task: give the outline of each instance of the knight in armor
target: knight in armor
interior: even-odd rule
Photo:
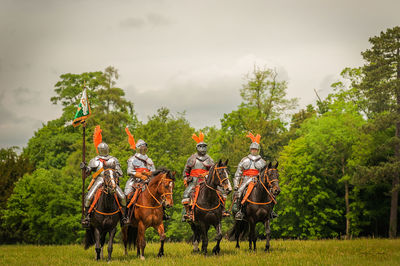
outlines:
[[[138,184],[142,184],[142,187],[150,181],[151,172],[156,170],[153,161],[147,156],[148,147],[147,143],[143,140],[139,139],[136,143],[128,128],[125,128],[126,132],[128,135],[128,141],[132,149],[137,151],[133,156],[128,159],[127,164],[127,173],[129,178],[126,184],[124,192],[129,201],[135,193],[137,187],[139,187]],[[163,207],[164,214],[162,218],[167,221],[170,217],[166,214],[164,206]]]
[[[192,218],[192,212],[190,202],[193,191],[196,186],[199,182],[204,181],[208,174],[209,170],[214,164],[213,160],[207,153],[207,145],[204,141],[204,134],[200,132],[198,137],[193,133],[192,137],[197,143],[196,147],[197,153],[191,155],[188,159],[183,172],[183,177],[185,185],[187,186],[183,194],[182,204],[184,205],[182,221],[191,220]],[[223,216],[229,216],[229,213],[224,210]],[[225,201],[227,196],[223,192],[223,196]]]
[[[260,144],[259,144],[261,136],[258,133],[256,137],[252,133],[248,133],[247,137],[251,138],[252,142],[250,146],[250,154],[243,158],[240,162],[237,168],[234,179],[234,190],[235,190],[233,202],[233,208],[234,212],[237,211],[235,217],[236,220],[243,220],[244,216],[242,209],[241,200],[242,196],[246,189],[249,184],[253,179],[258,177],[262,169],[266,167],[266,161],[262,159],[259,154],[260,148]]]
[[[80,166],[80,167],[86,171],[86,176],[93,172],[94,172],[92,181],[89,186],[89,190],[85,197],[84,204],[84,217],[82,221],[82,225],[84,228],[88,228],[90,224],[90,213],[88,213],[91,203],[95,195],[97,190],[103,185],[104,181],[104,170],[109,169],[114,169],[118,179],[123,176],[119,161],[114,157],[109,154],[109,149],[108,145],[104,142],[102,142],[102,139],[100,126],[96,126],[94,133],[94,143],[98,154],[99,155],[90,160],[89,164],[87,166],[83,161]],[[119,186],[119,184],[116,184],[115,192],[117,196],[122,209],[123,215],[121,216],[122,224],[127,223],[126,198],[122,190]]]

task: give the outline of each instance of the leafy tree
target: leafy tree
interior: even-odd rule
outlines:
[[[368,111],[383,130],[384,127],[395,127],[394,135],[389,145],[393,146],[393,155],[388,158],[385,164],[374,166],[376,172],[384,172],[392,179],[391,196],[391,203],[389,229],[389,237],[396,237],[397,231],[398,205],[399,177],[400,172],[399,168],[400,162],[400,27],[397,26],[380,33],[380,35],[369,39],[372,47],[361,53],[366,62],[362,69],[363,77],[357,89],[364,94],[368,101],[366,102]],[[383,167],[386,169],[378,170]]]
[[[43,169],[38,169],[31,174],[27,174],[17,182],[13,193],[7,203],[7,209],[2,212],[4,220],[3,229],[13,236],[14,241],[25,243],[46,244],[57,244],[78,243],[84,233],[79,223],[80,217],[79,185],[76,184],[80,180],[69,176],[63,175],[62,171],[54,169],[47,170]]]

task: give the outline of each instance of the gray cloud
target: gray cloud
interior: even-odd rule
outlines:
[[[161,14],[155,13],[150,13],[147,15],[147,19],[150,24],[154,26],[165,26],[169,25],[173,23],[173,21],[167,17]]]
[[[123,20],[120,22],[120,26],[123,28],[128,28],[126,29],[133,28],[142,28],[145,24],[146,23],[144,19],[140,18],[130,17],[132,18],[127,18]]]
[[[23,87],[18,87],[18,88],[13,90],[12,93],[16,103],[19,104],[25,104],[32,103],[36,102],[39,96],[40,96],[40,92],[36,91]]]

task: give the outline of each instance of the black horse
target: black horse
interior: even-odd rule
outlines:
[[[249,249],[252,250],[252,248],[256,251],[256,242],[257,238],[255,230],[256,224],[260,222],[264,223],[266,236],[266,242],[265,251],[268,251],[270,247],[270,221],[271,213],[276,202],[275,198],[280,192],[279,183],[278,162],[272,167],[271,161],[268,166],[263,169],[258,177],[255,181],[256,183],[251,193],[244,204],[244,208],[245,220],[236,221],[232,231],[235,235],[236,244],[236,248],[240,248],[239,241],[240,236],[247,232],[249,229]]]
[[[96,256],[96,260],[103,259],[103,247],[107,233],[109,233],[108,250],[108,260],[111,260],[111,256],[113,248],[113,240],[116,233],[116,228],[120,218],[121,207],[119,205],[115,192],[115,188],[118,181],[114,177],[114,169],[106,169],[104,172],[104,181],[103,185],[97,193],[101,193],[94,208],[92,215],[90,227],[86,231],[84,243],[86,249],[95,244]]]
[[[201,239],[202,241],[202,247],[201,251],[206,255],[207,254],[208,238],[208,231],[211,225],[215,227],[217,235],[216,236],[217,243],[213,250],[213,254],[219,254],[220,250],[220,242],[222,238],[221,223],[222,217],[222,213],[224,206],[223,199],[217,187],[221,187],[224,191],[229,193],[232,190],[227,169],[228,160],[223,164],[220,159],[219,162],[211,167],[206,181],[200,184],[199,195],[198,193],[197,201],[194,206],[193,213],[193,221],[189,222],[193,231],[193,251],[198,253],[199,249],[198,246]]]

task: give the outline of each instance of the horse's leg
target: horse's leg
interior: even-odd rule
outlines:
[[[265,223],[265,228],[266,238],[266,242],[265,251],[269,251],[270,245],[270,236],[271,232],[270,227],[270,223],[269,218]]]
[[[103,249],[104,245],[107,232],[103,232],[101,235],[101,252],[100,257],[101,255],[101,259],[102,261],[104,257],[103,256]]]
[[[239,239],[240,241],[239,237],[240,239],[240,230],[241,222],[239,221],[234,222],[236,223],[235,228],[235,234],[236,244],[236,248],[240,248]]]
[[[144,260],[145,259],[144,254],[144,250],[146,245],[145,238],[145,230],[146,230],[145,226],[141,220],[138,224],[138,238],[137,236],[138,242],[137,241],[138,249],[138,254],[140,255],[140,259]],[[139,250],[140,248],[140,252]]]
[[[162,222],[161,223],[157,228],[157,226],[153,227],[157,230],[160,237],[160,239],[161,245],[158,253],[158,257],[162,257],[164,254],[164,242],[166,238],[164,231],[164,226]]]
[[[192,243],[193,247],[193,252],[198,252],[199,250],[198,246],[200,241],[200,235],[198,225],[197,227],[194,223],[190,223],[191,228],[193,232],[193,239]]]
[[[255,243],[255,240],[254,242],[255,236],[255,225],[256,225],[254,221],[252,220],[254,219],[249,219],[249,226],[250,230],[249,235],[249,250],[252,250],[252,243],[256,244]],[[254,249],[255,251],[255,247],[254,245]]]
[[[113,240],[116,233],[116,227],[110,232],[109,236],[108,247],[108,261],[112,260],[111,259],[111,257],[113,249]]]
[[[200,228],[201,226],[202,242],[202,248],[201,250],[205,256],[207,254],[208,240],[208,233],[209,225],[204,224],[206,223],[201,223]]]
[[[96,227],[94,231],[95,243],[96,259],[96,260],[100,260],[101,256],[101,251],[100,236],[100,232]]]
[[[128,226],[130,225],[126,226],[125,226],[121,228],[122,240],[123,240],[124,248],[124,255],[127,256],[128,256],[127,244],[128,242]]]
[[[220,243],[222,238],[221,221],[219,221],[219,223],[215,226],[216,232],[217,234],[215,240],[216,238],[217,243],[215,247],[213,248],[213,252],[215,255],[219,254],[220,250]]]

